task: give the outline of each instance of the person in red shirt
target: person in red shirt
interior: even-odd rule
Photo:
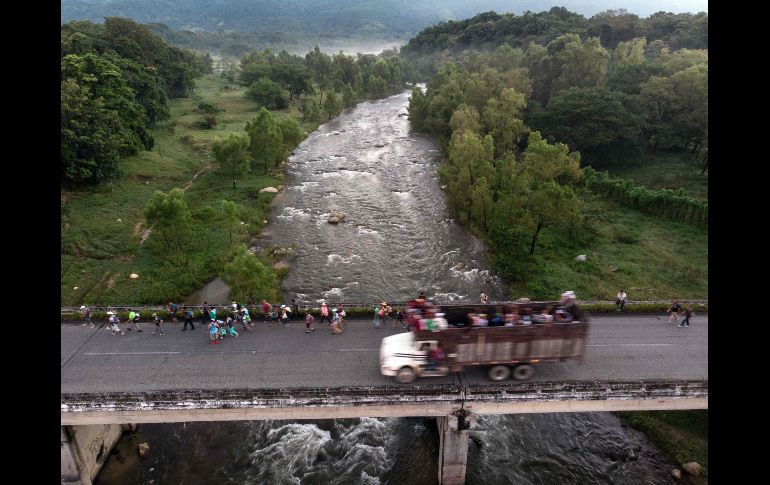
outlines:
[[[262,308],[264,316],[264,322],[266,323],[270,323],[270,318],[269,316],[271,307],[269,303],[264,299],[262,301]]]

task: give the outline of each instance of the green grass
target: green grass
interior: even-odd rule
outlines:
[[[691,197],[708,199],[708,171],[701,176],[702,165],[688,154],[664,152],[660,151],[654,155],[646,154],[631,163],[613,165],[606,168],[613,178],[631,179],[636,185],[641,185],[651,189],[675,189],[682,188]]]
[[[525,277],[511,283],[511,296],[538,299],[552,298],[566,290],[575,290],[579,299],[613,300],[619,289],[624,289],[630,300],[668,300],[672,298],[708,299],[708,235],[707,230],[645,214],[602,199],[583,190],[581,196],[585,202],[590,221],[586,228],[570,237],[564,228],[546,228],[542,231]],[[587,254],[588,262],[576,262],[575,257],[581,254]]]
[[[695,461],[703,467],[703,474],[699,477],[689,477],[686,473],[682,475],[690,478],[683,483],[692,483],[696,484],[707,483],[708,473],[708,410],[693,410],[691,411],[660,411],[620,412],[619,415],[628,422],[630,426],[640,430],[665,454],[680,466],[691,461]]]
[[[187,99],[177,99],[170,102],[171,118],[151,131],[156,141],[153,150],[140,153],[122,162],[123,177],[111,188],[106,184],[78,191],[62,193],[61,228],[61,305],[160,303],[170,299],[179,300],[217,276],[231,254],[229,231],[221,224],[218,209],[220,200],[232,200],[238,204],[240,218],[245,224],[239,227],[237,241],[248,242],[259,233],[273,194],[257,194],[260,188],[282,184],[282,175],[279,169],[264,177],[259,173],[243,177],[233,191],[232,180],[212,169],[211,144],[215,138],[242,132],[245,124],[257,114],[256,104],[244,97],[245,88],[230,83],[213,75],[198,80],[196,94]],[[181,255],[159,258],[152,252],[153,236],[141,243],[145,228],[142,211],[155,190],[168,191],[174,187],[186,188],[186,199],[194,219],[194,236]],[[203,117],[196,109],[201,101],[211,102],[224,110],[217,114],[218,125],[211,130],[201,124]],[[289,109],[276,115],[300,117],[294,102]],[[299,121],[302,128],[310,133],[318,124]],[[138,281],[127,278],[132,273],[140,274]]]

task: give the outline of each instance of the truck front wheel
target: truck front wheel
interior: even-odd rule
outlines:
[[[513,375],[514,379],[521,381],[527,380],[527,379],[531,378],[534,373],[534,367],[526,364],[522,364],[515,367],[513,371]]]
[[[487,374],[489,379],[495,382],[499,382],[504,381],[509,379],[511,375],[511,371],[509,367],[504,365],[497,365],[490,368]]]
[[[411,383],[416,380],[417,376],[416,376],[414,371],[411,367],[405,366],[400,369],[395,377],[396,381],[403,384],[407,384]]]

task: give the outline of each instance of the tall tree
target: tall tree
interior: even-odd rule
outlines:
[[[231,176],[233,181],[233,189],[235,189],[237,177],[247,172],[249,168],[249,139],[246,135],[234,134],[226,139],[216,139],[212,145],[212,150],[216,162],[221,170]]]
[[[264,174],[267,175],[268,165],[273,166],[278,162],[283,152],[283,142],[282,133],[276,121],[270,112],[263,107],[252,121],[248,122],[245,129],[250,139],[249,148],[254,162],[260,160],[263,162]]]
[[[184,192],[179,188],[174,188],[167,194],[160,191],[155,191],[145,208],[145,215],[148,222],[153,228],[152,236],[161,242],[166,251],[182,248],[188,240],[191,227],[191,215],[184,197]]]

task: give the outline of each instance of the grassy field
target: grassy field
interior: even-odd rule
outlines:
[[[544,229],[539,238],[533,258],[536,270],[530,272],[525,280],[512,282],[512,297],[550,298],[566,290],[575,290],[579,299],[612,300],[620,289],[624,289],[630,300],[666,300],[676,297],[681,298],[704,299],[708,297],[708,231],[678,222],[669,221],[621,206],[584,191],[580,195],[586,203],[586,211],[591,222],[586,229],[570,238],[564,230]],[[587,255],[587,262],[575,262],[575,257],[582,254]]]
[[[651,189],[661,189],[666,188],[673,189],[682,188],[691,197],[708,199],[708,171],[701,176],[702,165],[687,154],[660,152],[653,155],[646,154],[629,164],[620,164],[611,166],[606,169],[613,178],[631,179],[636,185],[641,185]]]
[[[272,194],[258,194],[259,189],[281,184],[281,170],[267,176],[251,175],[239,180],[237,189],[233,190],[231,180],[212,169],[211,143],[216,138],[240,132],[257,113],[256,105],[243,96],[245,89],[213,75],[198,80],[196,92],[191,98],[170,101],[171,118],[151,132],[157,141],[152,151],[143,152],[122,162],[124,176],[111,187],[104,185],[76,192],[61,192],[61,304],[127,304],[179,300],[218,275],[230,252],[229,232],[219,221],[220,200],[231,200],[237,203],[243,224],[238,239],[246,243],[259,234]],[[156,190],[167,191],[176,187],[186,189],[186,200],[193,214],[195,238],[183,254],[175,258],[156,259],[149,249],[153,238],[144,223],[142,213],[147,201]],[[218,125],[210,130],[202,124],[203,116],[196,108],[204,100],[224,110],[217,115]],[[290,108],[274,115],[300,117],[293,103]],[[314,131],[319,123],[300,122],[306,132]],[[140,274],[138,281],[128,279],[130,273]]]

